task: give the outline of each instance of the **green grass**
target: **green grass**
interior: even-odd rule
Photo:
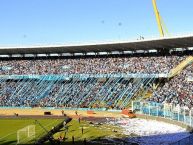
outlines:
[[[68,128],[68,132],[66,134],[65,140],[64,144],[72,144],[72,136],[74,136],[76,144],[83,144],[82,141],[86,138],[87,141],[96,140],[103,139],[101,138],[107,137],[116,138],[120,138],[124,137],[121,133],[121,129],[116,126],[108,125],[109,124],[95,125],[89,124],[89,122],[85,121],[81,121],[80,125],[77,120],[73,119],[70,123],[67,124]],[[37,124],[35,124],[35,119],[23,119],[16,118],[18,119],[0,119],[0,144],[5,145],[11,144],[10,145],[16,144],[16,138],[17,130],[18,130],[28,125],[35,125],[36,127],[36,139],[45,134],[46,132]],[[61,122],[64,119],[36,119],[48,130],[49,130],[54,126]],[[63,128],[62,131],[54,135],[55,140],[56,139],[60,136],[65,136],[65,132]],[[82,130],[81,132],[82,126],[84,128],[84,132],[82,135]],[[116,132],[112,131],[116,129]]]
[[[15,144],[16,142],[17,130],[21,129],[27,126],[28,125],[35,125],[36,127],[36,135],[38,136],[46,132],[39,126],[39,125],[35,123],[35,119],[24,119],[19,118],[15,119],[0,119],[0,144],[6,143],[7,142],[11,142],[8,144]],[[53,126],[62,121],[61,119],[38,119],[39,122],[48,130],[50,130]],[[12,142],[14,143],[11,143]]]

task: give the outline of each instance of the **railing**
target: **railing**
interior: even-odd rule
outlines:
[[[137,112],[137,114],[145,114],[145,115],[161,117],[176,121],[177,121],[191,127],[193,127],[193,111],[190,109],[183,107],[176,107],[170,104],[162,104],[151,102],[139,102],[135,101],[137,102],[132,102],[132,110]],[[187,137],[176,142],[169,144],[172,145],[193,145],[193,135],[191,135]]]
[[[141,73],[129,74],[125,74],[119,73],[117,74],[70,74],[56,75],[52,74],[48,75],[0,75],[0,79],[13,79],[17,80],[20,79],[33,79],[50,80],[59,80],[57,79],[64,80],[69,80],[71,78],[84,79],[82,80],[89,78],[120,78],[118,77],[127,78],[161,78],[167,78],[168,76],[168,74],[167,73],[157,74],[145,74]]]
[[[114,109],[100,108],[78,108],[64,107],[40,107],[42,108],[38,107],[38,109],[53,110],[73,110],[77,111],[75,110],[82,111],[92,110],[95,111],[101,111],[116,112],[121,112],[121,110]],[[8,107],[4,107],[0,106],[0,109],[33,109],[33,107],[10,107],[12,106]]]
[[[140,114],[145,114],[147,115],[161,117],[166,118],[183,123],[183,124],[188,125],[192,127],[193,127],[193,112],[192,110],[185,107],[179,107],[174,106],[171,104],[163,104],[152,102],[132,102],[132,108],[133,112],[134,110],[136,111]]]

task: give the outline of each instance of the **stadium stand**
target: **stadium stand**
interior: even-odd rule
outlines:
[[[151,84],[155,81],[155,78],[126,78],[122,77],[112,78],[111,77],[102,79],[94,77],[81,78],[83,79],[75,78],[71,78],[68,80],[63,80],[59,78],[51,80],[30,78],[25,79],[21,78],[16,80],[10,79],[5,79],[1,80],[1,106],[21,106],[28,107],[33,106],[52,107],[93,108],[110,108],[108,107],[119,109],[126,107],[133,96],[137,94],[142,88]],[[104,74],[133,74],[137,73],[142,74],[168,74],[171,69],[176,66],[188,56],[175,56],[143,57],[110,57],[106,56],[105,58],[83,58],[65,59],[31,60],[21,60],[1,61],[1,66],[2,70],[0,71],[1,75],[53,75],[64,74],[68,75],[73,74],[87,74],[91,75]],[[185,81],[186,74],[190,74],[192,70],[191,65],[185,70],[186,73],[181,72],[181,75],[174,78],[169,81],[169,85],[167,81],[163,86],[158,88],[158,90],[153,93],[153,97],[148,100],[152,101],[161,102],[168,101],[172,103],[189,106],[193,105],[191,101],[186,98],[190,98],[193,92],[181,93],[191,89],[191,83]],[[187,102],[177,99],[182,93],[184,98],[185,97]],[[178,89],[176,89],[178,85]]]
[[[64,74],[105,74],[126,73],[124,74],[133,73],[158,74],[161,73],[169,73],[170,70],[180,62],[185,59],[185,56],[168,56],[162,57],[164,56],[156,57],[107,57],[109,56],[102,58],[86,58],[68,59],[64,59],[32,60],[22,60],[14,61],[16,60],[8,61],[0,61],[1,67],[0,75],[5,75],[26,75],[33,74],[37,75]]]
[[[183,50],[174,52],[162,49],[163,51],[160,50],[155,53],[144,53],[120,54],[92,55],[74,56],[66,57],[62,56],[52,57],[40,57],[36,56],[32,57],[20,57],[16,58],[12,57],[5,58],[1,58],[0,63],[0,106],[25,107],[51,107],[82,108],[123,109],[128,107],[133,99],[145,98],[149,101],[154,101],[160,103],[172,103],[175,105],[185,106],[189,108],[193,106],[192,96],[193,93],[192,82],[187,80],[187,78],[192,76],[192,50]],[[168,43],[162,43],[165,45]]]
[[[192,82],[188,81],[187,82],[187,77],[192,75],[193,73],[193,66],[191,65],[189,65],[186,69],[182,71],[179,75],[175,77],[170,80],[168,80],[160,87],[153,93],[153,97],[149,99],[149,101],[153,101],[161,103],[167,102],[165,103],[171,103],[175,105],[175,106],[178,105],[182,107],[186,107],[191,108],[193,105],[193,87]]]

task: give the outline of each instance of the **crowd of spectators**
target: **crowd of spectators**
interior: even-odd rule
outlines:
[[[0,91],[1,95],[0,100],[0,106],[5,106],[28,107],[32,106],[37,107],[64,107],[81,108],[79,107],[86,108],[115,108],[119,109],[125,105],[121,104],[128,99],[126,98],[137,92],[139,88],[134,89],[133,91],[132,87],[134,83],[133,80],[134,79],[126,80],[122,78],[101,80],[96,78],[90,78],[85,80],[79,81],[81,80],[60,81],[53,83],[50,81],[42,81],[37,85],[36,80],[32,80],[18,81],[5,81],[1,83]]]
[[[95,58],[87,58],[65,59],[49,59],[43,60],[45,59],[39,60],[18,60],[4,61],[0,61],[0,75],[8,75],[12,74],[19,75],[38,74],[36,75],[57,74],[111,74],[122,73],[126,74],[131,73],[147,73],[145,74],[167,73],[175,66],[186,57],[184,56],[159,56],[155,57],[117,57]]]
[[[145,84],[142,78],[136,81],[134,78],[129,79],[127,78],[106,78],[102,80],[95,78],[88,78],[84,80],[70,79],[72,80],[54,81],[38,80],[34,79],[12,80],[0,80],[0,106],[8,106],[29,107],[33,106],[48,107],[90,107],[99,108],[108,107],[120,109],[125,108],[130,98],[136,94]],[[133,73],[144,73],[149,74],[156,73],[169,73],[170,70],[176,66],[188,56],[181,56],[173,55],[175,56],[141,57],[118,57],[84,58],[57,59],[35,60],[5,60],[0,61],[0,75],[25,75],[34,74],[38,75],[59,74],[111,74],[122,73],[126,74]],[[186,78],[193,74],[193,70],[192,65],[190,65],[178,75],[158,87],[157,90],[153,90],[153,96],[147,100],[161,103],[165,102],[169,103],[178,104],[181,106],[188,106],[190,109],[193,105],[193,87],[192,82],[188,82]]]
[[[193,65],[190,65],[179,74],[175,77],[169,80],[168,80],[155,91],[153,92],[153,96],[148,100],[160,103],[170,103],[176,106],[178,105],[181,107],[185,107],[189,108],[193,107],[193,83],[192,81],[188,81],[188,77],[191,77],[193,74]]]

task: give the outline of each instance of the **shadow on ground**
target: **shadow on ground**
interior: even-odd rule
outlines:
[[[181,140],[180,145],[193,145],[193,138],[192,134],[188,135],[190,134],[183,132],[179,133],[168,134],[156,135],[149,136],[135,137],[117,138],[108,138],[104,136],[94,139],[88,141],[87,139],[79,140],[74,139],[74,141],[69,141],[70,139],[66,140],[68,141],[62,140],[55,140],[55,142],[56,143],[52,144],[49,142],[44,143],[44,145],[103,145],[101,144],[110,145],[162,145],[171,145],[180,144],[176,142],[179,141],[179,137]],[[0,141],[0,144],[3,145],[15,145],[16,143],[16,141],[10,141],[8,142],[4,141]],[[21,144],[24,145],[28,145],[26,144]],[[35,143],[30,143],[33,144]]]

